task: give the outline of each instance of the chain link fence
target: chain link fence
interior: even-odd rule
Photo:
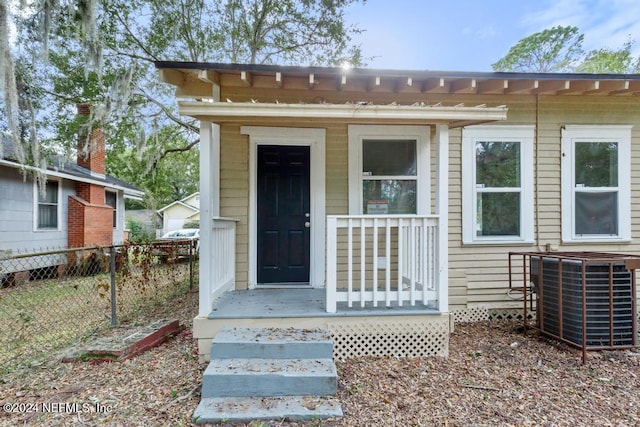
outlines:
[[[47,357],[51,353],[75,343],[104,329],[136,322],[164,302],[197,286],[198,280],[198,241],[178,241],[60,250],[26,254],[14,254],[0,253],[0,375],[32,364]]]

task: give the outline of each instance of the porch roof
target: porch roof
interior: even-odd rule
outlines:
[[[287,66],[270,65],[158,61],[154,64],[160,71],[160,79],[177,86],[177,97],[215,98],[216,92],[214,87],[232,87],[258,89],[283,89],[316,91],[320,96],[321,92],[334,91],[363,93],[374,92],[384,93],[508,95],[529,94],[554,95],[640,95],[640,74],[541,73],[473,72],[422,70],[398,70],[359,68]]]
[[[190,102],[180,101],[179,106],[180,114],[211,121],[215,123],[241,123],[245,124],[266,119],[296,119],[303,120],[324,119],[334,121],[352,121],[356,120],[360,123],[378,123],[382,121],[393,124],[398,123],[445,123],[452,127],[456,127],[489,122],[507,120],[507,106],[488,107],[484,104],[475,106],[467,106],[460,104],[454,106],[430,105],[423,104],[403,105],[392,104],[386,105],[377,105],[369,103],[327,104],[305,104],[212,102],[202,101]]]

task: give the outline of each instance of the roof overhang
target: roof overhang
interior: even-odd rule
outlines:
[[[0,166],[6,166],[12,168],[44,173],[47,177],[53,177],[91,184],[98,185],[107,188],[123,191],[125,197],[137,200],[142,200],[144,193],[143,191],[136,190],[115,184],[109,183],[104,181],[81,177],[74,175],[62,172],[58,170],[43,169],[27,165],[22,165],[18,163],[2,159],[0,159]]]
[[[216,93],[215,87],[262,89],[307,90],[320,94],[332,91],[356,93],[377,93],[420,94],[530,95],[610,95],[624,96],[640,94],[640,74],[578,73],[471,72],[426,70],[395,70],[363,68],[317,67],[187,62],[158,61],[154,64],[160,70],[160,80],[176,86],[176,97],[215,98]]]
[[[439,104],[427,105],[421,103],[416,105],[375,105],[367,103],[325,104],[244,103],[196,101],[180,101],[179,106],[180,114],[211,121],[215,123],[245,123],[252,120],[269,119],[324,120],[352,122],[356,120],[360,122],[412,123],[431,124],[440,123],[455,127],[489,122],[506,120],[508,110],[506,106],[489,107],[485,105],[471,106],[458,105],[454,106],[443,106]]]

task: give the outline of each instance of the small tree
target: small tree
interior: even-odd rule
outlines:
[[[129,241],[135,243],[144,243],[149,242],[155,240],[155,232],[152,228],[134,220],[128,219],[126,225],[129,232]]]

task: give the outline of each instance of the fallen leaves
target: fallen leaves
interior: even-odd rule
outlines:
[[[580,351],[535,335],[523,335],[519,323],[499,322],[482,322],[457,326],[451,337],[448,359],[436,357],[411,359],[381,358],[359,358],[337,363],[339,378],[338,396],[345,414],[342,419],[302,423],[279,420],[243,425],[250,426],[455,426],[468,425],[543,426],[640,425],[640,353],[636,349],[589,353],[587,365],[582,365]],[[82,363],[62,364],[54,361],[34,368],[20,377],[0,378],[0,402],[49,402],[86,403],[113,408],[108,412],[42,414],[24,413],[0,414],[0,425],[11,424],[74,425],[81,422],[87,425],[106,423],[112,425],[191,426],[191,417],[200,399],[200,384],[205,364],[198,363],[196,344],[189,332],[192,319],[197,312],[197,293],[191,293],[164,306],[158,317],[169,316],[179,319],[186,327],[185,331],[162,345],[126,362],[93,365]],[[311,398],[304,401],[309,410],[317,403]]]

